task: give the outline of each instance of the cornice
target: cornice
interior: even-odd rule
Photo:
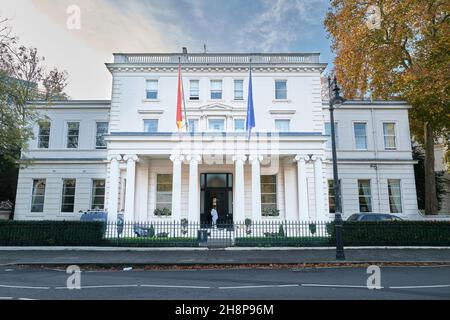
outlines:
[[[147,65],[127,64],[107,63],[106,65],[111,73],[177,73],[178,69],[178,65]],[[325,69],[327,65],[325,64],[306,64],[304,65],[289,66],[279,65],[253,66],[252,69],[252,73],[275,73],[279,72],[286,73],[322,73]],[[214,66],[210,65],[205,65],[201,66],[197,65],[183,65],[181,70],[185,73],[210,73],[214,72],[229,73],[249,73],[249,66],[229,65],[218,65]]]

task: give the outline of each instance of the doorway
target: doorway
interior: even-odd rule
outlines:
[[[201,215],[200,220],[202,225],[212,225],[211,209],[215,206],[218,213],[218,219],[217,223],[218,227],[225,227],[233,223],[233,178],[232,174],[226,173],[206,173],[201,175]]]

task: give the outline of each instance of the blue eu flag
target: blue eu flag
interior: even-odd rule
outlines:
[[[248,132],[248,139],[250,139],[252,130],[255,126],[254,106],[253,102],[252,81],[252,70],[250,66],[249,84],[248,99],[247,115],[246,124],[246,129]]]

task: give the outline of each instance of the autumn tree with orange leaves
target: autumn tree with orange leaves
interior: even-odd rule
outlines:
[[[334,62],[336,74],[347,99],[397,99],[406,100],[413,107],[410,113],[412,132],[416,140],[424,145],[425,153],[425,168],[426,214],[437,214],[438,204],[436,193],[434,166],[434,139],[442,137],[449,142],[450,113],[450,2],[446,0],[332,0],[324,23],[332,41],[332,49],[337,54]]]

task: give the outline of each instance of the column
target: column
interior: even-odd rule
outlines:
[[[260,177],[261,173],[260,172],[260,162],[263,160],[263,156],[250,156],[249,159],[252,165],[252,221],[261,221],[262,217],[261,212],[261,190]]]
[[[180,222],[181,218],[181,177],[182,161],[184,160],[184,156],[177,154],[171,156],[170,159],[173,163],[173,171],[172,194],[172,219],[177,222]]]
[[[135,155],[126,155],[124,158],[127,164],[126,183],[125,207],[124,220],[126,222],[133,222],[135,219],[135,192],[136,170],[136,162],[138,161],[138,157]]]
[[[119,161],[121,160],[121,156],[117,155],[107,157],[110,162],[109,188],[108,207],[108,221],[116,222],[117,220],[118,209],[119,179]]]
[[[190,155],[185,158],[189,163],[189,192],[188,215],[188,221],[196,223],[200,221],[199,192],[199,188],[198,165],[202,158],[198,155]]]
[[[324,185],[323,180],[324,182],[323,167],[323,157],[319,155],[320,156],[313,156],[312,159],[314,162],[315,197],[316,209],[316,220],[324,221],[326,220],[325,209],[325,200]]]
[[[294,160],[297,161],[297,183],[298,197],[299,219],[301,221],[305,221],[309,220],[308,192],[307,186],[306,167],[306,162],[309,157],[302,155],[297,155]]]
[[[235,163],[235,177],[234,200],[234,221],[240,223],[244,223],[245,219],[245,190],[244,183],[245,185],[244,174],[244,164],[247,159],[246,155],[239,155],[232,158]]]

